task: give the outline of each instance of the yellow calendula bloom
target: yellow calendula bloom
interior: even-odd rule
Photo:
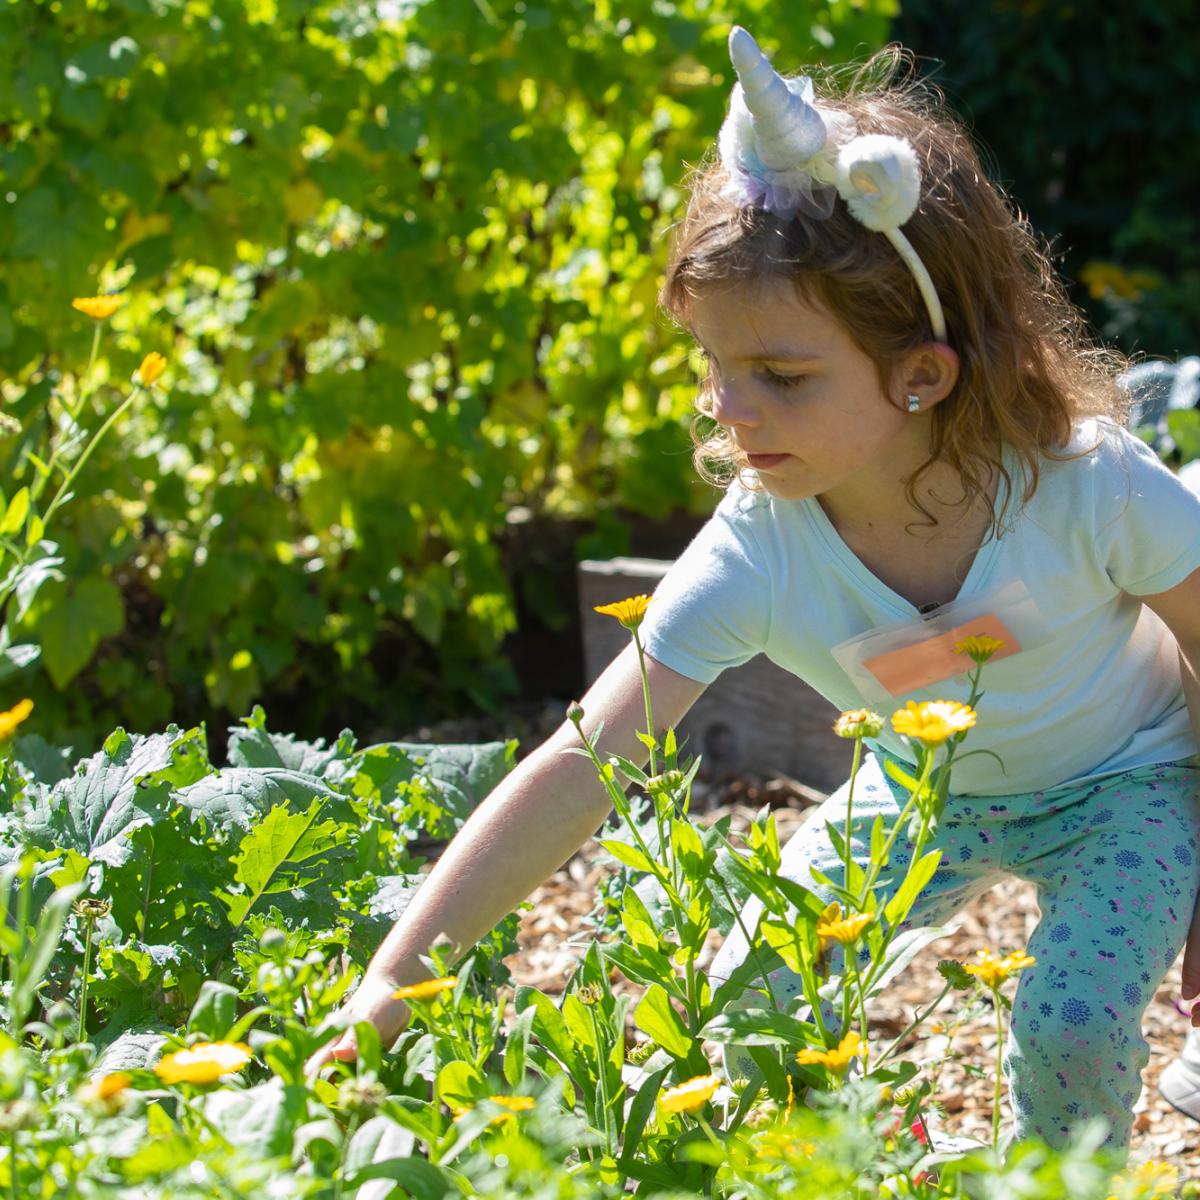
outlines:
[[[392,993],[393,998],[404,1000],[415,1000],[420,1001],[432,999],[449,990],[453,989],[457,983],[457,976],[452,976],[439,979],[432,979],[419,982],[415,984],[402,986]]]
[[[516,1119],[516,1114],[530,1110],[535,1107],[535,1101],[532,1097],[519,1096],[492,1095],[487,1100],[510,1111],[498,1115],[491,1120],[488,1127],[499,1126]],[[456,1124],[473,1111],[475,1106],[451,1106]]]
[[[138,369],[137,375],[141,384],[146,387],[151,386],[163,373],[167,365],[167,361],[165,357],[157,352],[150,352],[143,359]]]
[[[249,1063],[252,1057],[249,1047],[243,1043],[214,1042],[200,1044],[166,1055],[154,1067],[155,1072],[164,1083],[171,1084],[183,1082],[204,1084],[215,1082],[228,1073],[239,1071]]]
[[[1115,1194],[1108,1197],[1107,1200],[1135,1197],[1139,1200],[1151,1200],[1158,1197],[1173,1196],[1180,1184],[1178,1169],[1165,1161],[1152,1159],[1135,1167],[1130,1167],[1115,1178],[1131,1185],[1131,1188],[1123,1189],[1119,1196]]]
[[[643,621],[647,607],[651,601],[652,597],[642,594],[609,604],[595,607],[595,611],[603,615],[611,616],[618,620],[623,627],[632,631],[638,627]]]
[[[826,949],[830,941],[835,941],[845,946],[854,942],[874,919],[875,913],[869,912],[843,917],[839,902],[833,902],[824,911],[818,921],[816,931],[821,941],[821,950]]]
[[[668,1113],[690,1112],[700,1108],[709,1101],[720,1085],[720,1078],[712,1073],[692,1078],[666,1091],[659,1097],[658,1106],[661,1111]]]
[[[78,1089],[77,1096],[83,1101],[93,1103],[109,1103],[120,1096],[128,1087],[133,1078],[128,1072],[118,1071],[108,1073],[88,1081]]]
[[[16,729],[30,714],[34,706],[32,700],[26,698],[17,703],[12,709],[0,713],[0,740],[4,740],[11,736]]]
[[[964,971],[977,977],[985,986],[995,989],[1013,974],[1026,967],[1035,965],[1036,959],[1022,952],[1013,952],[1001,958],[986,949],[982,949],[977,952],[977,962],[973,964],[964,964]]]
[[[797,1052],[796,1059],[799,1065],[815,1064],[822,1065],[839,1074],[847,1069],[851,1061],[862,1054],[865,1044],[857,1032],[852,1030],[845,1035],[836,1048],[825,1050],[810,1048]]]
[[[972,635],[956,643],[954,647],[955,654],[968,656],[978,665],[985,663],[999,650],[1005,645],[1004,641],[987,635]]]
[[[892,723],[896,732],[919,740],[928,747],[941,745],[951,737],[974,726],[976,722],[976,713],[970,706],[954,701],[935,700],[922,702],[907,701],[905,707],[892,713]]]
[[[879,735],[884,725],[883,717],[868,709],[857,709],[841,712],[833,728],[836,735],[845,738],[873,738]]]
[[[110,317],[124,302],[124,296],[119,294],[111,294],[99,296],[72,299],[72,307],[95,319],[100,320]]]

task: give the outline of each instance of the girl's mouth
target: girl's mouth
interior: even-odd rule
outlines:
[[[747,459],[750,466],[757,470],[768,470],[780,464],[790,457],[788,454],[748,454]]]

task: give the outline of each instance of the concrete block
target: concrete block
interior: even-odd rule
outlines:
[[[769,776],[776,771],[822,792],[831,792],[849,776],[854,743],[837,737],[831,730],[838,711],[804,682],[761,655],[740,667],[725,671],[702,695],[676,731],[691,753],[703,755],[702,776],[716,780],[744,773]],[[593,607],[642,593],[651,594],[671,563],[662,559],[618,558],[606,561],[586,560],[578,565],[578,576],[585,673],[589,686],[628,643],[629,635],[614,619],[595,613]]]

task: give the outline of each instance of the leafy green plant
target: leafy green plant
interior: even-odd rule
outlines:
[[[172,390],[124,412],[89,462],[55,536],[63,578],[8,615],[21,640],[49,648],[28,693],[58,740],[91,747],[109,731],[234,719],[260,700],[302,737],[414,721],[436,704],[493,703],[516,682],[500,650],[521,604],[539,621],[566,618],[543,570],[513,578],[510,511],[606,520],[591,549],[620,550],[622,530],[612,513],[706,512],[713,494],[691,474],[687,430],[695,384],[686,349],[655,322],[655,300],[668,229],[681,213],[680,173],[716,134],[727,99],[728,24],[748,23],[785,65],[842,57],[882,43],[895,0],[792,0],[785,11],[767,0],[451,0],[383,6],[285,0],[183,0],[167,5],[8,4],[0,12],[0,176],[11,199],[0,238],[0,367],[9,426],[0,442],[6,497],[34,486],[55,445],[108,417],[109,384],[131,375],[146,342],[173,362]],[[126,296],[85,385],[77,374],[95,334],[68,303],[83,288]]]

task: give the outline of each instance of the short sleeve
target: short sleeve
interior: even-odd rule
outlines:
[[[1094,467],[1095,538],[1098,553],[1112,582],[1127,593],[1138,596],[1153,595],[1174,587],[1200,566],[1200,495],[1162,464],[1155,453],[1137,437],[1116,425],[1107,427],[1105,440]]]
[[[765,649],[770,629],[771,601],[771,571],[753,526],[765,514],[756,497],[731,492],[658,584],[640,632],[643,645],[652,658],[687,677],[708,685],[726,669],[743,664]]]

